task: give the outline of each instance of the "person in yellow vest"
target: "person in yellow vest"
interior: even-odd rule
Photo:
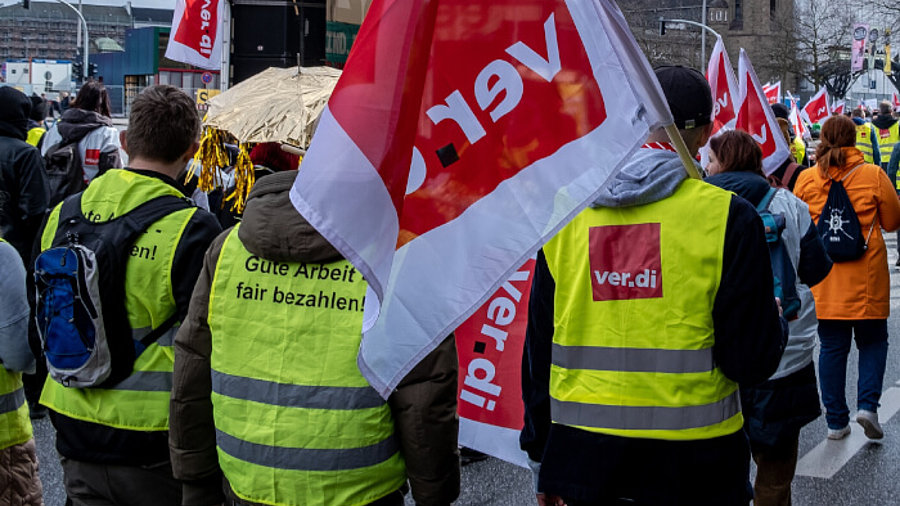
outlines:
[[[788,332],[774,298],[773,275],[761,220],[753,206],[735,194],[690,178],[663,130],[658,130],[599,194],[592,206],[578,215],[545,245],[538,259],[530,303],[523,371],[523,394],[526,408],[525,425],[520,441],[535,470],[539,504],[747,505],[751,498],[748,489],[750,456],[739,399],[738,384],[759,384],[776,371]],[[662,67],[655,71],[677,124],[692,156],[709,140],[712,103],[710,88],[702,73],[682,67]]]
[[[26,291],[26,273],[23,263],[14,247],[0,237],[0,504],[36,506],[42,505],[42,488],[39,476],[36,448],[22,381],[22,372],[34,372],[35,360],[27,342],[29,307]]]
[[[887,101],[882,101],[879,105],[879,110],[877,116],[871,121],[877,138],[880,154],[880,162],[873,162],[881,165],[886,170],[888,164],[895,145],[900,141],[900,126],[897,119],[893,117],[891,104]]]
[[[367,284],[360,273],[293,208],[289,196],[297,170],[265,176],[252,188],[241,223],[220,235],[206,252],[203,270],[195,288],[188,317],[176,336],[170,441],[175,476],[183,480],[185,504],[284,505],[352,506],[356,505],[401,506],[407,479],[416,503],[425,506],[449,505],[459,494],[458,423],[456,416],[457,362],[452,338],[447,339],[406,377],[386,402],[361,375],[357,365]]]
[[[863,154],[864,159],[866,163],[881,164],[881,154],[875,128],[870,123],[865,121],[864,114],[861,108],[854,108],[851,112],[851,118],[856,125],[857,137],[856,146]]]
[[[57,449],[61,457],[67,496],[74,506],[95,505],[178,505],[181,501],[181,485],[172,475],[168,449],[169,405],[174,357],[172,342],[175,330],[186,314],[192,289],[201,268],[203,253],[221,229],[212,214],[192,206],[170,213],[152,224],[123,255],[127,255],[124,280],[125,307],[132,334],[111,336],[106,338],[133,341],[137,354],[131,374],[119,383],[103,388],[69,388],[48,377],[40,401],[48,408],[57,433]],[[133,102],[127,131],[121,138],[130,159],[129,169],[112,169],[97,178],[80,196],[81,214],[91,222],[102,222],[125,215],[145,202],[167,195],[187,199],[178,176],[199,146],[200,122],[193,100],[178,88],[163,85],[146,88]],[[56,236],[62,204],[51,211],[41,238],[41,250],[47,250]],[[175,325],[146,346],[137,342],[155,330],[174,321]]]
[[[43,137],[47,130],[45,120],[48,114],[49,107],[48,102],[36,95],[32,95],[30,99],[32,103],[32,107],[30,117],[28,123],[28,129],[26,142],[41,150]]]

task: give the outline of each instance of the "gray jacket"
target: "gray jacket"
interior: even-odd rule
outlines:
[[[23,263],[17,251],[8,242],[0,242],[0,361],[6,370],[18,372],[34,372],[35,366],[35,359],[29,347],[28,340],[28,326],[29,308],[26,291],[26,275]]]

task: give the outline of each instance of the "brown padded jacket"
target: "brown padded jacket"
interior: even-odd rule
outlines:
[[[235,498],[224,482],[217,458],[211,394],[210,361],[212,336],[207,321],[209,294],[215,268],[228,231],[224,231],[212,244],[206,253],[203,267],[193,293],[188,314],[175,339],[175,358],[174,381],[170,406],[170,451],[174,475],[183,482],[183,505],[188,506],[220,504],[226,495]],[[404,379],[389,398],[400,448],[406,463],[408,480],[416,503],[423,506],[449,505],[459,495],[460,477],[457,445],[458,419],[456,415],[457,361],[452,335],[414,368]],[[340,253],[297,213],[288,198],[297,171],[277,173],[260,179],[251,191],[238,237],[249,251],[265,259],[282,262],[324,263],[341,259]]]

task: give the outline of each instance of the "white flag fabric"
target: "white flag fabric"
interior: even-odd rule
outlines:
[[[176,0],[172,26],[165,56],[170,59],[208,70],[221,70],[223,40],[222,25],[225,14],[225,0]]]
[[[811,139],[811,134],[809,130],[806,126],[803,121],[795,98],[789,95],[791,102],[791,109],[789,119],[796,137]]]
[[[739,61],[739,68],[740,108],[737,121],[737,128],[745,131],[751,135],[761,147],[763,155],[763,170],[767,176],[778,169],[790,155],[790,149],[783,135],[756,75],[749,58],[745,51],[741,49]]]
[[[634,40],[619,10],[610,0],[374,0],[294,184],[290,197],[297,210],[362,272],[369,283],[359,365],[370,384],[386,398],[408,371],[482,304],[531,255],[592,200],[652,129],[673,122],[652,70]],[[503,351],[507,334],[489,326],[483,337],[491,348]],[[497,311],[492,318],[503,320],[510,315]]]

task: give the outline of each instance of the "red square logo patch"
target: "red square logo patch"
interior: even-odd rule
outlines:
[[[589,253],[593,301],[599,301],[656,298],[662,297],[662,287],[660,241],[660,223],[648,223],[644,224],[591,227],[589,231]]]
[[[100,149],[86,149],[85,154],[84,164],[93,166],[95,165],[99,165],[100,157]]]

